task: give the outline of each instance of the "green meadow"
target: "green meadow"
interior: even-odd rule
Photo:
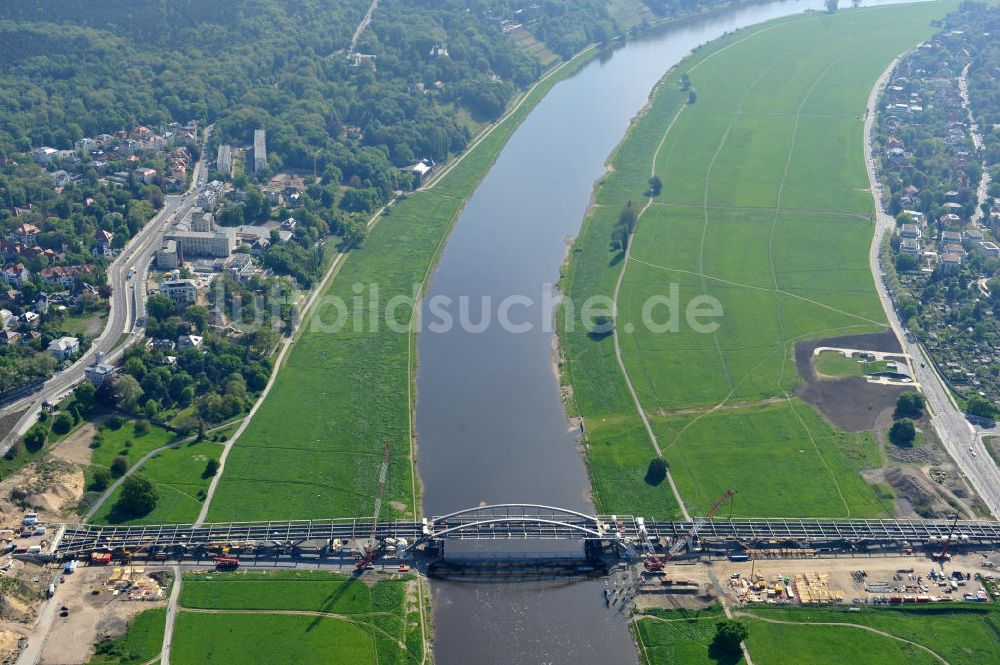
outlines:
[[[1000,614],[987,606],[968,605],[944,609],[927,607],[907,609],[830,607],[822,608],[783,608],[761,607],[742,610],[739,617],[749,626],[748,650],[753,661],[777,665],[808,663],[812,665],[837,665],[844,662],[845,654],[850,654],[850,662],[859,665],[928,665],[945,662],[955,665],[972,665],[1000,660],[1000,643],[996,637],[1000,628]],[[735,665],[745,660],[719,655],[710,649],[716,623],[723,618],[720,609],[698,611],[654,611],[635,620],[634,629],[643,665]]]
[[[932,34],[931,21],[941,17],[950,5],[931,3],[800,15],[741,30],[702,48],[666,76],[609,160],[612,170],[595,188],[595,205],[587,215],[564,274],[563,290],[575,303],[597,294],[612,296],[623,270],[615,323],[624,366],[691,513],[705,511],[728,486],[738,490],[734,513],[761,515],[869,516],[889,512],[857,471],[880,462],[870,436],[836,433],[813,409],[791,395],[800,382],[793,362],[795,341],[883,330],[885,321],[868,265],[873,206],[864,165],[863,122],[870,89],[893,58]],[[645,484],[646,469],[655,452],[636,411],[615,356],[615,335],[596,339],[581,328],[571,329],[561,320],[564,381],[573,388],[574,410],[583,417],[588,439],[588,463],[600,511],[671,516],[679,513],[669,486]],[[642,208],[628,257],[608,247],[620,211],[629,199]],[[723,309],[714,330],[697,331],[685,320],[685,306],[707,296]],[[677,293],[676,329],[654,330],[644,322],[668,323],[668,305],[650,306],[651,298],[671,295]],[[647,200],[647,180],[654,171],[663,182],[662,194]],[[697,97],[692,105],[680,81],[686,72]]]
[[[156,485],[159,492],[158,502],[151,512],[139,518],[125,517],[116,513],[115,506],[121,494],[121,487],[112,493],[96,513],[91,521],[100,524],[154,524],[191,523],[196,520],[201,509],[203,499],[212,478],[204,473],[209,458],[220,459],[223,444],[205,440],[182,444],[178,447],[164,450],[148,460],[136,471],[150,477]]]
[[[406,600],[407,580],[382,580],[373,585],[329,573],[282,572],[190,575],[185,577],[173,642],[172,661],[185,665],[242,662],[348,663],[390,665],[423,662],[423,649],[418,608]]]

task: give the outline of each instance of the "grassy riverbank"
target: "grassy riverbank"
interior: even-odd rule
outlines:
[[[868,434],[846,435],[832,429],[812,408],[792,395],[799,382],[792,351],[796,340],[881,330],[884,320],[867,262],[872,208],[863,159],[863,121],[869,90],[893,57],[931,34],[930,23],[952,5],[936,3],[801,15],[742,30],[702,48],[667,75],[610,159],[611,171],[595,189],[595,199],[565,270],[564,292],[576,303],[596,294],[613,296],[622,270],[616,326],[623,364],[690,512],[702,512],[729,486],[739,490],[735,513],[850,516],[879,515],[887,510],[857,472],[878,462],[876,449]],[[564,374],[588,433],[588,464],[600,510],[666,516],[679,514],[668,484],[650,485],[644,479],[654,451],[617,361],[615,335],[596,338],[580,328],[569,332],[562,320],[560,335],[564,356]],[[650,174],[661,177],[664,189],[641,214],[628,256],[608,250],[613,228],[628,199],[644,208]],[[643,308],[652,296],[668,294],[677,288],[680,320],[677,332],[651,332],[643,322]],[[684,320],[684,307],[699,295],[717,299],[724,313],[715,332],[699,335]],[[697,99],[691,104],[681,74],[688,74]],[[653,312],[658,323],[666,319],[665,307]]]
[[[914,665],[946,662],[952,665],[971,665],[1000,660],[1000,642],[995,638],[1000,627],[1000,613],[988,607],[967,605],[945,609],[925,607],[903,609],[834,607],[750,608],[739,611],[749,628],[748,648],[753,661],[777,665],[804,663],[815,665],[843,663],[846,654],[850,654],[850,662],[859,665]],[[718,663],[744,663],[743,659],[727,658],[709,650],[716,624],[723,616],[720,609],[697,611],[659,611],[637,619],[634,628],[643,665],[696,665]]]
[[[389,441],[393,451],[386,485],[384,513],[417,517],[418,494],[413,467],[411,410],[414,336],[387,329],[382,319],[376,332],[367,327],[380,313],[366,311],[358,332],[353,310],[346,313],[341,330],[327,333],[320,322],[330,323],[338,317],[333,306],[319,302],[268,396],[231,452],[209,513],[210,520],[327,517],[331,515],[363,515],[372,511],[382,448]],[[597,51],[591,48],[554,71],[533,88],[512,111],[434,182],[432,187],[413,194],[390,207],[374,227],[363,248],[350,254],[325,294],[352,304],[355,283],[378,285],[382,304],[397,296],[412,297],[415,289],[424,283],[459,212],[516,127],[554,85],[574,72]],[[398,307],[395,319],[405,325],[413,317],[412,301]]]
[[[381,665],[424,662],[423,643],[415,594],[407,592],[413,580],[382,580],[371,586],[362,581],[326,573],[285,572],[281,573],[243,573],[231,575],[190,575],[185,577],[179,605],[180,609],[174,633],[171,660],[182,665],[241,662],[350,663]]]

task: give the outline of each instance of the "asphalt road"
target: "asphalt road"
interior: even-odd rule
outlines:
[[[914,375],[924,394],[936,433],[952,458],[994,516],[1000,516],[1000,470],[987,452],[979,434],[958,408],[945,384],[920,344],[909,341],[889,295],[879,255],[883,237],[892,233],[896,221],[881,208],[882,190],[875,173],[874,161],[870,150],[872,125],[875,117],[878,98],[897,61],[894,61],[881,77],[870,95],[865,123],[866,161],[870,184],[876,205],[876,231],[870,250],[869,260],[879,296],[891,327],[899,339],[903,349],[911,358]]]
[[[165,196],[163,208],[145,225],[108,267],[107,273],[112,292],[109,314],[105,328],[83,355],[68,368],[57,373],[44,384],[40,390],[0,409],[0,415],[10,414],[26,409],[25,413],[0,443],[0,454],[5,453],[10,447],[35,421],[38,413],[46,400],[55,403],[83,380],[85,368],[93,363],[97,353],[103,353],[106,362],[113,362],[134,341],[142,337],[142,327],[137,323],[144,319],[146,297],[145,286],[148,269],[153,254],[161,245],[163,233],[175,217],[184,215],[195,203],[197,190],[207,181],[203,142],[202,157],[194,166],[192,184],[186,193]],[[207,126],[205,134],[206,143],[212,128]],[[129,271],[133,269],[134,273],[130,279]],[[118,344],[123,335],[127,336]]]

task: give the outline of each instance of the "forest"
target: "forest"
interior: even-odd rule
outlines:
[[[539,77],[539,63],[508,40],[503,30],[517,14],[517,4],[495,0],[384,0],[351,54],[351,34],[367,8],[368,0],[233,1],[149,0],[81,3],[70,0],[45,0],[3,8],[0,34],[0,154],[45,145],[67,150],[78,138],[140,125],[158,126],[172,121],[216,123],[215,141],[247,146],[256,127],[268,129],[269,171],[291,167],[318,171],[338,181],[378,189],[384,197],[408,184],[397,168],[425,158],[439,162],[465,147],[474,131],[483,123],[498,118],[514,95]],[[531,9],[526,26],[551,41],[555,51],[566,56],[598,37],[615,33],[602,0],[551,0]]]

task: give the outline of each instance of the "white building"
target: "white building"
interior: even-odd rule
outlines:
[[[197,295],[197,285],[195,281],[191,279],[178,279],[176,280],[168,280],[160,283],[159,288],[160,294],[169,298],[178,303],[186,304],[195,302]]]
[[[58,155],[58,151],[51,147],[44,146],[42,147],[32,148],[31,155],[35,162],[42,165],[46,165],[52,162]]]
[[[48,351],[52,353],[58,360],[62,361],[67,359],[79,352],[80,347],[79,340],[74,337],[65,336],[51,341],[48,346]]]
[[[180,335],[177,340],[177,349],[182,352],[191,349],[197,349],[201,347],[203,343],[203,337],[195,335]]]
[[[103,362],[103,354],[98,353],[93,364],[86,367],[84,371],[86,380],[96,387],[101,386],[107,380],[113,377],[115,368],[111,365]]]

